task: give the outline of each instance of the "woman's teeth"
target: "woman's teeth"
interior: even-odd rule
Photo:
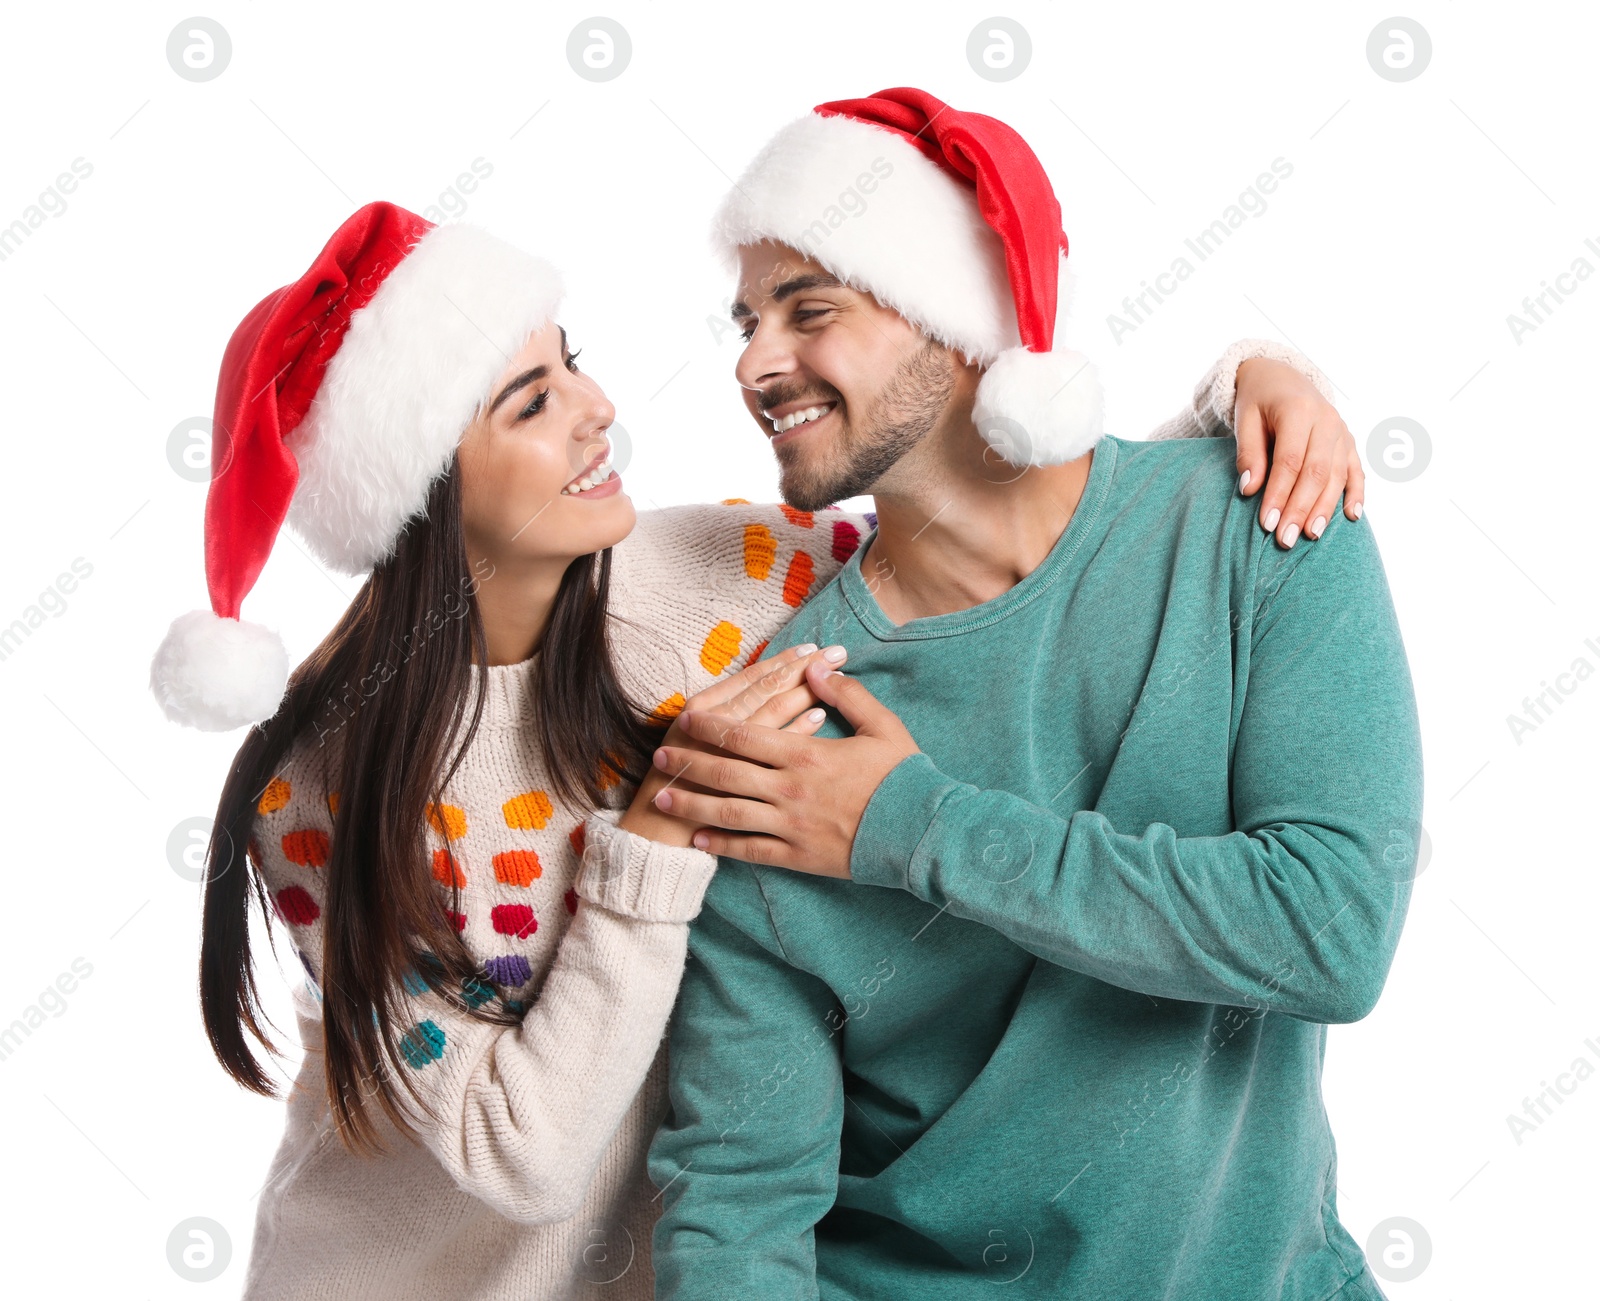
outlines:
[[[818,419],[833,409],[833,402],[824,405],[810,407],[773,419],[774,433],[780,433],[797,425]]]
[[[606,481],[615,473],[608,458],[583,477],[565,486],[561,491],[563,495],[575,495]]]

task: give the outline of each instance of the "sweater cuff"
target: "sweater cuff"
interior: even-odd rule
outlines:
[[[582,861],[574,886],[578,895],[613,912],[646,921],[687,923],[699,914],[704,894],[717,867],[717,856],[695,848],[666,845],[625,830],[618,825],[624,809],[601,809],[594,810],[585,820]]]
[[[1151,440],[1181,437],[1211,437],[1230,436],[1235,432],[1236,382],[1238,368],[1246,359],[1261,358],[1280,361],[1290,365],[1307,377],[1330,404],[1334,402],[1333,390],[1328,380],[1308,358],[1291,347],[1273,340],[1243,339],[1230,346],[1197,385],[1191,407],[1159,426],[1150,435]]]
[[[912,866],[916,851],[935,820],[938,806],[957,784],[939,770],[926,754],[920,752],[904,757],[882,781],[868,802],[856,831],[849,864],[850,877],[854,882],[913,890]]]

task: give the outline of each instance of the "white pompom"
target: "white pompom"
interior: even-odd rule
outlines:
[[[151,662],[150,687],[170,720],[204,731],[228,731],[272,716],[283,698],[288,676],[288,655],[279,634],[260,625],[218,616],[209,610],[196,610],[175,619]]]
[[[1067,351],[1037,354],[1021,347],[1005,350],[983,374],[975,395],[974,422],[989,444],[1007,461],[1017,466],[1054,464],[1070,461],[1090,450],[1103,434],[1103,395],[1094,367],[1083,354]]]

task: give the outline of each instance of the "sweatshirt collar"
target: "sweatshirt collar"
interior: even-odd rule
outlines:
[[[980,628],[1004,618],[1044,593],[1049,586],[1078,563],[1086,542],[1098,532],[1117,463],[1119,443],[1115,438],[1103,437],[1095,444],[1090,470],[1081,498],[1067,525],[1041,563],[1008,590],[994,598],[964,610],[917,618],[897,626],[883,611],[862,573],[862,559],[879,531],[875,526],[840,571],[839,582],[843,595],[866,630],[881,641],[914,640],[954,635]]]

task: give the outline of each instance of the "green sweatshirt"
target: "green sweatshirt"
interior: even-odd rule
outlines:
[[[1334,1145],[1319,1093],[1327,1024],[1364,1017],[1382,990],[1409,899],[1421,809],[1420,742],[1409,673],[1371,526],[1335,515],[1321,540],[1280,551],[1236,490],[1230,441],[1099,442],[1081,504],[1043,563],[1005,594],[972,608],[895,625],[883,615],[856,555],[772,642],[768,653],[805,640],[849,646],[848,670],[902,718],[922,750],[896,766],[871,798],[854,840],[848,882],[723,859],[695,925],[670,1041],[670,1112],[650,1151],[649,1172],[664,1201],[653,1241],[658,1298],[917,1300],[1005,1296],[1104,1301],[1369,1301],[1383,1296],[1336,1212]],[[845,732],[832,710],[822,736]]]

